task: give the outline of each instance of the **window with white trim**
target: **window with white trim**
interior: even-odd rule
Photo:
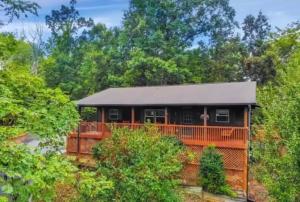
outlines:
[[[109,120],[116,121],[121,119],[121,113],[119,109],[109,109]]]
[[[193,113],[191,112],[183,112],[183,122],[182,120],[183,124],[192,124],[194,122],[193,117]]]
[[[216,109],[216,122],[223,123],[229,123],[230,121],[230,116],[229,109]]]
[[[145,112],[144,116],[145,122],[158,123],[156,122],[161,123],[165,122],[164,121],[165,115],[164,109],[145,109],[144,114]]]

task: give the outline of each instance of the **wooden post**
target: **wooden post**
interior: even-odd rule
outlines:
[[[204,125],[206,128],[207,124],[207,107],[204,107]]]
[[[102,136],[106,135],[105,134],[105,109],[106,108],[102,107],[101,112],[101,128]]]
[[[168,127],[167,129],[168,121],[168,109],[169,108],[165,107],[164,114],[164,130],[163,130],[166,135],[167,133],[167,131]]]
[[[164,119],[164,124],[167,125],[168,123],[168,109],[169,108],[165,107],[164,115],[165,121]]]
[[[81,153],[80,152],[80,124],[81,124],[79,120],[77,135],[77,154]],[[81,115],[81,108],[82,107],[78,106],[78,111],[80,117]]]
[[[248,126],[248,109],[246,106],[244,109],[244,127],[247,128]]]
[[[203,116],[204,122],[204,138],[206,142],[208,140],[207,135],[207,116],[208,118],[207,113],[207,108],[205,105],[204,110],[204,118]]]
[[[96,107],[96,117],[97,127],[97,131],[101,130],[100,129],[99,125],[100,119],[100,112],[99,107]]]
[[[135,121],[135,108],[133,107],[131,107],[131,128],[133,129]]]
[[[249,156],[248,149],[248,139],[247,137],[250,129],[250,125],[248,124],[249,120],[249,114],[248,107],[245,107],[244,110],[244,127],[248,129],[246,131],[245,129],[244,135],[243,133],[245,140],[246,148],[244,149],[245,155],[245,161],[243,169],[244,170],[243,183],[243,188],[247,193],[248,195],[248,188],[247,190],[248,184],[248,154]]]

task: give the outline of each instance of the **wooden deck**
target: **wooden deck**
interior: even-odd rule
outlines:
[[[217,147],[226,148],[246,149],[247,147],[248,128],[244,127],[229,127],[207,126],[183,125],[175,125],[157,124],[152,125],[163,135],[168,136],[172,136],[176,137],[184,143],[184,144],[193,146],[205,146],[213,144]],[[91,153],[91,149],[95,144],[103,139],[111,136],[111,128],[115,127],[120,128],[141,129],[145,127],[145,124],[133,123],[135,124],[127,123],[116,123],[112,124],[106,123],[105,124],[96,122],[81,122],[79,129],[79,133],[76,131],[72,132],[68,138],[67,145],[67,153],[73,153],[86,154]]]
[[[187,164],[182,172],[183,184],[190,185],[194,185],[197,183],[199,168],[199,161],[203,150],[207,145],[214,144],[219,152],[223,155],[225,169],[228,183],[232,185],[235,189],[239,189],[245,191],[247,186],[247,166],[248,162],[247,158],[248,154],[247,152],[248,144],[248,127],[230,127],[187,125],[178,125],[156,124],[152,126],[157,129],[164,136],[175,136],[191,149],[196,155],[195,161]],[[136,123],[114,123],[116,124],[93,122],[82,122],[77,131],[72,132],[68,137],[67,142],[67,154],[78,156],[76,157],[90,155],[92,151],[93,146],[103,139],[111,136],[111,128],[122,128],[126,127],[130,129],[146,128],[144,124]]]

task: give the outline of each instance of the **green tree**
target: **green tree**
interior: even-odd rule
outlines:
[[[147,54],[154,56],[158,56],[162,59],[168,59],[178,53],[191,46],[196,38],[203,40],[200,36],[207,36],[213,41],[220,37],[221,33],[224,36],[229,34],[235,25],[234,17],[235,13],[232,7],[229,6],[229,2],[216,0],[210,1],[171,1],[173,0],[156,1],[152,0],[148,1],[131,0],[129,8],[124,14],[124,31],[127,40],[126,47],[129,49],[133,47],[139,48]]]
[[[113,129],[113,133],[111,138],[106,139],[98,144],[93,150],[94,157],[97,161],[97,168],[98,172],[106,176],[114,182],[115,187],[109,198],[119,201],[178,201],[178,196],[176,193],[176,189],[179,182],[178,174],[183,166],[183,157],[185,152],[182,146],[172,139],[163,138],[162,139],[155,129],[150,128],[147,130],[136,130],[132,131],[128,129]]]
[[[267,41],[270,36],[271,26],[268,21],[268,18],[260,11],[257,17],[250,15],[246,16],[244,20],[242,29],[244,33],[243,36],[243,40],[247,46],[248,52],[248,56],[245,60],[245,68],[244,72],[246,77],[256,81],[260,83],[265,83],[270,80],[274,78],[275,74],[274,66],[271,61],[267,56],[267,58],[261,57],[264,53],[268,45]]]
[[[56,143],[61,143],[64,136],[66,136],[76,126],[78,119],[78,115],[74,104],[58,89],[53,90],[46,88],[45,83],[39,78],[31,75],[24,70],[20,71],[6,70],[2,70],[0,73],[0,85],[1,97],[0,106],[1,106],[0,113],[0,136],[3,141],[3,136],[15,134],[14,130],[19,133],[23,132],[38,135],[46,141],[54,141],[61,140]]]
[[[29,44],[22,40],[18,40],[11,34],[0,34],[0,68],[3,69],[20,69],[29,70],[32,62],[32,50]]]
[[[299,29],[285,31],[272,42],[266,52],[270,58],[271,57],[277,73],[275,79],[259,89],[258,94],[258,99],[260,107],[256,120],[257,124],[262,130],[264,135],[262,139],[254,145],[254,155],[256,162],[255,173],[258,179],[265,184],[271,197],[279,201],[299,201],[300,197],[300,165],[299,158],[300,152],[299,148],[300,142],[300,131],[299,124],[300,118],[299,114],[300,106],[300,88],[299,84],[300,78],[300,67],[299,58],[300,54],[299,43]]]
[[[52,36],[48,44],[49,54],[49,60],[42,63],[48,65],[43,66],[43,74],[48,86],[53,87],[59,87],[66,93],[74,98],[76,97],[74,92],[79,84],[80,82],[79,76],[80,66],[82,61],[84,57],[84,52],[81,48],[82,42],[84,40],[81,36],[80,30],[88,28],[92,26],[94,22],[90,19],[86,19],[80,16],[79,13],[75,8],[76,0],[71,0],[69,6],[62,5],[60,10],[53,10],[51,14],[46,16],[46,24],[51,31]]]
[[[38,13],[37,12],[40,7],[36,2],[25,1],[21,0],[0,0],[0,6],[2,14],[3,14],[8,17],[8,21],[9,23],[13,21],[14,18],[20,18],[21,15],[23,15],[26,17],[27,17],[27,13],[32,13],[30,14],[38,15]],[[1,20],[0,22],[0,26],[3,25],[4,25],[4,21]]]
[[[0,198],[1,201],[52,201],[56,200],[58,191],[57,187],[61,184],[72,187],[75,191],[76,198],[71,197],[77,201],[94,201],[95,198],[100,200],[105,199],[106,193],[114,185],[105,178],[89,171],[77,173],[78,169],[73,165],[63,156],[57,153],[58,146],[62,146],[66,135],[77,126],[79,118],[74,103],[59,89],[49,89],[41,78],[32,75],[29,68],[32,61],[32,50],[30,45],[22,40],[18,40],[10,34],[0,34],[0,142],[0,181],[1,193],[7,194]],[[10,138],[21,134],[26,133],[39,137],[42,143],[36,148],[29,147],[25,145],[13,143]],[[41,146],[47,146],[48,151],[46,153],[41,151]],[[14,3],[14,1],[4,1],[8,4]],[[24,2],[25,6],[31,2]],[[24,1],[16,1],[21,4]]]
[[[191,75],[187,68],[179,68],[176,64],[174,60],[168,60],[166,61],[157,57],[146,56],[145,53],[140,50],[135,50],[131,52],[132,59],[127,62],[127,68],[124,74],[123,81],[126,86],[133,86],[162,85],[184,83]]]
[[[257,17],[250,15],[246,16],[243,22],[243,26],[242,29],[244,33],[243,38],[247,45],[249,53],[250,53],[254,56],[261,55],[262,47],[265,41],[269,38],[271,29],[271,25],[269,24],[267,16],[266,16],[260,11]]]
[[[220,44],[232,35],[234,27],[237,25],[234,19],[235,13],[234,9],[229,6],[229,2],[216,0],[212,1],[174,1],[170,0],[164,1],[139,1],[131,0],[128,11],[125,12],[123,21],[124,29],[120,34],[121,44],[121,50],[125,56],[125,64],[122,74],[127,75],[132,79],[132,75],[141,76],[138,82],[129,85],[140,85],[175,84],[189,82],[198,82],[203,80],[203,67],[201,64],[201,54],[196,51],[190,51],[189,48],[198,43],[202,44],[207,43],[211,46]],[[162,77],[167,78],[162,82]],[[125,81],[125,85],[129,83]]]

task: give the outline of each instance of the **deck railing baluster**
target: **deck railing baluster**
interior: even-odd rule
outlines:
[[[220,146],[229,147],[236,147],[236,146],[244,148],[246,145],[248,138],[248,128],[240,127],[229,127],[189,125],[178,125],[172,124],[168,125],[162,124],[155,124],[156,129],[161,132],[162,135],[166,136],[174,136],[181,140],[184,144],[193,145],[201,145],[216,144]],[[110,125],[111,123],[94,122],[90,122],[82,121],[78,128],[80,132],[80,139],[83,138],[87,139],[90,135],[91,138],[98,135],[99,138],[107,137],[111,135]],[[139,123],[115,123],[112,127],[121,128],[128,128],[132,130],[145,128],[145,124]],[[78,134],[75,130],[72,134]]]

